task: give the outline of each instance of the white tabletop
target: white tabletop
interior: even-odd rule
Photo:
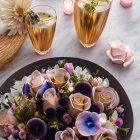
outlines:
[[[57,26],[53,42],[51,51],[47,55],[41,56],[35,53],[29,37],[27,37],[26,41],[17,55],[13,61],[9,66],[9,67],[1,71],[0,72],[0,85],[12,74],[24,66],[35,61],[47,58],[54,57],[59,57],[63,56],[76,57],[82,58],[96,63],[103,67],[115,76],[119,81],[122,85],[126,91],[132,104],[133,109],[134,113],[134,119],[135,119],[133,135],[132,136],[132,140],[139,140],[140,128],[140,110],[139,112],[140,104],[140,46],[139,48],[140,40],[140,2],[139,0],[135,0],[132,7],[125,9],[120,5],[119,0],[114,0],[110,13],[106,27],[100,38],[97,43],[93,48],[87,49],[82,47],[77,37],[75,32],[74,25],[73,15],[69,16],[64,15],[63,10],[63,0],[35,0],[33,5],[40,4],[48,4],[56,8],[58,15]],[[129,45],[136,53],[135,54],[136,61],[132,66],[128,68],[124,68],[121,66],[111,63],[109,59],[106,56],[105,52],[107,49],[107,41],[120,40],[125,43]]]

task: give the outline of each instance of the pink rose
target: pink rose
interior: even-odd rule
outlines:
[[[125,67],[126,67],[130,65],[134,62],[134,52],[131,50],[125,45],[119,41],[114,41],[110,43],[109,44],[109,51],[108,49],[106,53],[107,55],[111,60],[111,61],[117,64],[122,64],[124,68]]]
[[[119,96],[118,95],[117,91],[116,91],[112,88],[111,87],[107,87],[107,88],[103,86],[99,86],[97,87],[93,87],[92,94],[92,98],[94,102],[95,103],[99,101],[104,104],[104,107],[110,106],[115,107],[119,104],[120,100]]]
[[[59,104],[59,100],[57,94],[56,95],[56,90],[53,88],[49,88],[51,89],[46,90],[43,95],[43,109],[45,112],[47,108],[52,108],[56,109],[57,108]]]
[[[93,138],[93,140],[105,139],[116,140],[117,140],[117,137],[115,133],[110,130],[105,128],[101,128],[98,132]]]
[[[47,79],[52,85],[56,87],[61,88],[66,86],[70,78],[70,74],[63,68],[59,68],[59,69],[48,70],[46,73],[47,77]]]
[[[28,75],[27,82],[30,86],[31,87],[31,91],[32,91],[36,94],[38,90],[39,89],[40,89],[42,85],[43,85],[45,81],[45,77],[44,74],[42,74],[37,70],[35,71],[29,76]]]
[[[80,93],[74,93],[76,94],[72,94],[69,96],[69,100],[70,100],[68,105],[69,107],[69,108],[68,112],[73,115],[75,116],[82,112],[83,111],[88,110],[90,108],[91,104],[91,99],[88,97]]]
[[[72,63],[66,63],[64,66],[64,68],[68,71],[71,76],[74,69],[74,67]]]
[[[78,140],[78,139],[75,134],[75,131],[72,129],[68,127],[63,131],[58,131],[55,135],[55,140]]]

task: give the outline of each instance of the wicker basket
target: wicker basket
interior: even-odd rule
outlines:
[[[12,36],[8,36],[7,33],[3,33],[5,34],[0,35],[0,70],[8,66],[10,63],[14,58],[20,49],[25,40],[26,36],[25,34],[21,36],[17,34],[18,35]]]

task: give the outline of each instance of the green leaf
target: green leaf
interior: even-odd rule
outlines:
[[[66,63],[66,59],[64,59],[61,64],[60,59],[57,63],[59,67],[60,68],[64,68],[64,66]]]
[[[9,99],[7,103],[9,106],[10,107],[12,107],[12,104]]]
[[[95,79],[98,75],[99,73],[99,70],[96,70],[96,72],[94,76]]]
[[[6,104],[2,102],[2,104],[5,109],[9,109],[11,107]]]

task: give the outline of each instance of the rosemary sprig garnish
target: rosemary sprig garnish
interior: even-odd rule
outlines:
[[[97,4],[98,6],[98,2],[96,2],[93,0],[91,2],[91,4],[86,3],[84,6],[85,10],[87,10],[89,12],[94,12],[96,9]]]

